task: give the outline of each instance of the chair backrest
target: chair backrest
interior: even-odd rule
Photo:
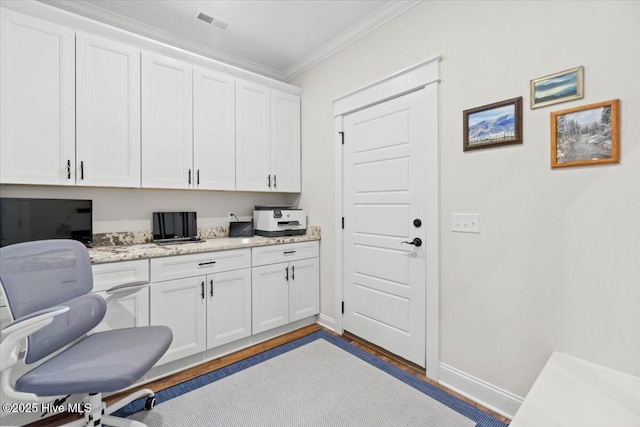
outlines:
[[[29,337],[25,362],[33,363],[80,337],[100,323],[106,312],[106,303],[100,296],[90,293],[93,288],[91,264],[87,249],[79,242],[71,240],[44,240],[16,244],[0,248],[0,279],[13,320],[50,307],[59,306],[67,306],[71,308],[67,313],[57,316],[52,323]]]

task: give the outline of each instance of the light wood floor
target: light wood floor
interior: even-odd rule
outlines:
[[[106,399],[107,404],[111,404],[123,396],[142,388],[149,388],[156,392],[242,360],[323,329],[320,325],[314,324],[239,351],[205,363],[178,373],[110,397]],[[403,370],[443,390],[509,424],[510,420],[454,392],[427,378],[419,368],[353,336],[346,335],[341,338]],[[77,414],[61,414],[30,424],[29,427],[57,426],[77,418]],[[341,336],[325,329],[328,332],[337,337]]]

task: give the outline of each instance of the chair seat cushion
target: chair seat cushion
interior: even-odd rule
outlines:
[[[32,393],[42,396],[107,392],[118,391],[131,385],[145,374],[165,353],[172,341],[172,330],[165,326],[148,326],[99,332],[89,336],[61,353],[30,371],[18,379],[15,386],[16,391]]]

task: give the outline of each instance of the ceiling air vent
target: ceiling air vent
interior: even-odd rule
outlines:
[[[197,16],[197,20],[198,19],[207,23],[210,24],[214,21],[214,18],[202,12],[198,12]]]
[[[224,20],[209,13],[205,12],[201,10],[196,10],[195,15],[194,13],[194,18],[201,21],[215,26],[223,30],[227,30],[230,25],[230,23]]]

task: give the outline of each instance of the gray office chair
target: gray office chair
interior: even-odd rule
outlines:
[[[130,386],[144,375],[164,354],[172,341],[172,331],[166,326],[154,326],[113,330],[85,335],[101,322],[106,312],[106,299],[91,293],[93,286],[92,272],[88,251],[81,243],[69,240],[46,240],[12,245],[0,248],[0,280],[13,321],[2,330],[3,341],[0,345],[0,386],[7,397],[22,401],[45,402],[68,395],[84,394],[84,418],[65,425],[74,426],[99,426],[103,424],[114,426],[145,426],[141,423],[116,417],[110,415],[135,399],[147,396],[146,407],[150,410],[154,403],[154,393],[147,388],[134,393],[108,407],[102,400],[102,393],[115,392]],[[107,300],[120,297],[136,291],[149,283],[136,282],[117,286],[109,291]],[[27,372],[11,384],[11,369],[23,358],[24,364],[32,364],[48,357],[43,363]],[[26,338],[26,350],[23,357],[21,349]]]

